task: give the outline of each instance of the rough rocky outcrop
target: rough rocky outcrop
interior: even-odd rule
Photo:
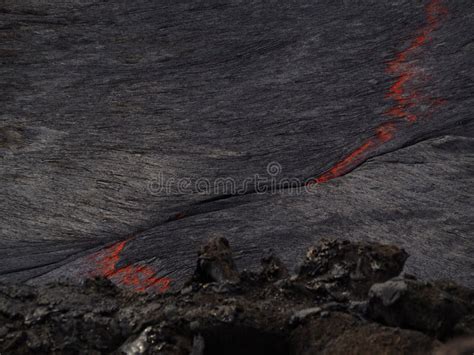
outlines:
[[[205,283],[212,282],[237,282],[239,279],[239,275],[234,262],[228,241],[224,238],[214,238],[201,248],[199,252],[198,262],[195,275],[196,281],[200,281]]]
[[[408,277],[392,277],[401,270],[407,254],[396,247],[374,244],[363,244],[326,240],[310,249],[297,274],[292,276],[275,256],[268,255],[263,259],[261,272],[237,271],[228,242],[220,237],[209,241],[200,251],[194,276],[180,291],[163,294],[137,294],[118,288],[106,279],[92,279],[81,285],[53,284],[36,288],[24,285],[0,285],[0,352],[11,354],[63,353],[172,354],[355,354],[427,354],[436,351],[440,354],[459,354],[474,347],[469,337],[474,335],[471,321],[473,316],[472,291],[445,282],[431,284]],[[452,339],[461,334],[465,337],[460,340]]]
[[[375,283],[399,275],[408,256],[405,251],[396,247],[377,244],[354,244],[347,241],[336,241],[323,240],[315,247],[311,247],[308,251],[299,272],[298,278],[303,281],[308,281],[318,287],[322,285],[330,292],[338,292],[341,297],[350,295],[357,298],[365,298],[370,287]]]
[[[474,292],[457,286],[440,283],[421,282],[414,279],[404,278],[396,278],[380,284],[373,285],[369,294],[369,315],[373,318],[391,326],[415,329],[442,338],[453,335],[462,330],[455,328],[461,321],[472,324],[472,317],[474,302]]]

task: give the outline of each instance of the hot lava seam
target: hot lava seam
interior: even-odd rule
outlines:
[[[110,279],[120,285],[133,289],[134,291],[141,292],[152,290],[160,292],[164,292],[168,290],[171,282],[171,279],[164,277],[160,278],[156,277],[156,273],[151,267],[142,265],[130,265],[118,268],[117,264],[119,261],[121,253],[129,240],[125,240],[117,243],[101,251],[93,257],[96,264],[96,268],[92,274],[95,276],[102,276]]]
[[[417,92],[410,83],[420,79],[419,69],[407,61],[417,51],[423,48],[429,40],[431,35],[439,26],[442,19],[447,13],[447,9],[441,5],[441,0],[432,0],[425,6],[426,18],[426,25],[416,32],[416,36],[407,48],[397,53],[394,59],[387,63],[387,73],[396,77],[395,81],[391,86],[385,96],[394,101],[393,105],[385,114],[391,120],[380,125],[374,129],[374,136],[368,139],[330,169],[315,179],[311,183],[322,183],[343,175],[350,171],[367,159],[368,154],[392,139],[400,126],[395,124],[400,120],[404,121],[407,125],[412,125],[419,119],[416,108],[421,104],[431,107],[435,107],[445,102],[441,99],[428,97]],[[94,256],[97,268],[93,274],[109,278],[118,284],[131,288],[136,291],[141,292],[153,289],[162,292],[166,291],[169,287],[171,280],[165,277],[161,278],[156,277],[156,273],[150,266],[133,265],[117,268],[121,253],[129,239],[113,245]]]
[[[396,76],[396,80],[391,86],[385,96],[394,101],[393,106],[384,114],[392,119],[391,120],[375,128],[374,137],[369,138],[361,145],[327,171],[309,183],[323,183],[335,178],[343,175],[350,171],[367,159],[369,153],[373,151],[392,139],[401,126],[394,124],[401,120],[405,122],[405,126],[414,124],[419,119],[419,115],[415,114],[417,107],[421,104],[428,106],[432,109],[446,101],[442,99],[425,96],[416,91],[411,84],[415,81],[422,79],[419,69],[407,61],[415,52],[420,50],[429,40],[431,35],[439,26],[442,20],[447,14],[447,9],[442,5],[440,0],[432,0],[425,6],[426,18],[426,22],[425,26],[418,30],[415,37],[407,48],[397,53],[394,59],[387,63],[386,72],[391,75]]]

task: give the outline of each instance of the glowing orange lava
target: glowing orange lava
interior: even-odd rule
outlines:
[[[417,35],[412,41],[408,48],[398,53],[393,60],[389,61],[387,65],[387,72],[392,75],[397,75],[397,79],[394,84],[390,87],[386,97],[395,100],[395,105],[386,112],[386,115],[396,118],[405,119],[412,123],[418,120],[418,116],[413,113],[409,112],[409,109],[416,107],[419,102],[423,100],[430,104],[434,104],[435,99],[427,97],[422,97],[413,89],[408,88],[405,86],[418,76],[418,71],[416,67],[411,67],[406,63],[409,57],[418,49],[427,43],[429,37],[438,27],[443,16],[447,14],[447,9],[441,5],[441,0],[432,0],[425,8],[427,16],[427,24],[419,31]]]
[[[106,277],[118,284],[129,287],[138,292],[143,292],[151,290],[156,290],[159,292],[164,292],[168,290],[171,282],[171,279],[165,277],[161,278],[157,278],[154,270],[148,266],[140,265],[131,265],[119,268],[116,266],[120,258],[120,255],[129,239],[115,244],[96,255],[94,257],[97,267],[93,274]]]
[[[421,101],[425,104],[432,108],[445,103],[445,99],[426,97],[422,96],[409,84],[420,77],[419,70],[415,67],[409,65],[407,61],[415,51],[425,45],[429,39],[430,34],[435,31],[438,27],[442,18],[447,14],[447,9],[441,5],[441,0],[432,0],[425,6],[426,18],[426,25],[417,32],[416,36],[411,42],[408,48],[396,54],[394,59],[387,63],[387,72],[391,75],[396,75],[397,78],[388,90],[386,97],[395,101],[394,105],[384,113],[394,120],[404,120],[407,125],[411,125],[418,120],[418,116],[414,112]],[[374,136],[368,139],[357,148],[327,171],[309,183],[322,183],[343,175],[350,171],[363,162],[368,157],[369,153],[378,148],[385,143],[393,139],[399,125],[395,126],[395,123],[387,122],[375,128]]]
[[[360,146],[333,167],[328,171],[314,180],[318,183],[326,182],[334,178],[342,175],[356,165],[360,164],[365,158],[365,153],[380,146],[384,143],[392,139],[395,131],[395,126],[390,123],[386,123],[377,127],[375,136],[367,140]]]
[[[363,162],[373,151],[394,138],[400,124],[395,125],[395,121],[404,121],[408,125],[412,125],[419,119],[415,112],[420,102],[428,103],[431,108],[444,104],[445,99],[425,97],[416,92],[411,83],[420,77],[419,70],[407,62],[410,57],[427,43],[432,32],[437,29],[443,16],[447,14],[446,8],[442,6],[440,0],[431,0],[425,8],[426,14],[426,25],[417,32],[415,37],[406,49],[396,54],[394,59],[387,63],[387,73],[396,76],[396,80],[387,91],[386,97],[394,101],[394,105],[384,113],[393,120],[375,127],[373,136],[364,141],[361,145],[327,171],[309,183],[322,183],[345,174]],[[167,278],[157,278],[154,270],[147,266],[133,265],[117,268],[121,253],[129,240],[114,244],[94,257],[97,264],[96,274],[109,278],[118,284],[130,287],[138,292],[142,292],[153,289],[163,292],[169,289],[171,280]],[[176,214],[175,219],[183,218],[185,214]]]

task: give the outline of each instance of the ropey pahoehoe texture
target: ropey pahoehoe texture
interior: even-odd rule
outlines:
[[[79,281],[94,275],[108,277],[115,283],[138,290],[180,288],[194,270],[194,256],[202,241],[211,236],[225,236],[234,247],[237,266],[258,267],[258,261],[269,246],[287,265],[294,265],[309,246],[326,236],[361,241],[393,242],[411,252],[405,269],[423,279],[448,278],[473,287],[473,124],[473,9],[471,0],[375,1],[199,1],[5,0],[0,3],[0,280],[39,284],[63,278]],[[230,179],[238,186],[256,175],[267,176],[270,163],[278,163],[276,179],[292,178],[301,181],[301,189],[291,193],[281,185],[276,193],[261,194],[251,188],[239,195],[213,188],[207,195],[196,191],[158,190],[152,187],[158,182]],[[312,192],[303,191],[305,182],[319,181]]]

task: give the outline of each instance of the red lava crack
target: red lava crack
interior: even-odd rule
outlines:
[[[425,96],[417,92],[413,84],[417,81],[422,80],[424,76],[416,66],[408,63],[408,59],[428,42],[432,33],[439,27],[441,21],[447,14],[447,9],[442,5],[440,0],[432,0],[425,6],[426,18],[426,25],[416,32],[416,36],[407,48],[397,53],[394,59],[388,62],[386,70],[388,74],[396,76],[396,80],[391,86],[385,96],[394,101],[394,105],[384,114],[391,117],[391,121],[385,123],[375,128],[375,136],[368,139],[357,148],[327,171],[309,183],[323,183],[347,173],[367,159],[368,154],[385,143],[393,139],[400,126],[394,124],[400,120],[405,121],[405,126],[414,124],[420,117],[415,113],[420,104],[430,107],[428,114],[436,107],[445,103],[444,99]]]
[[[92,274],[94,276],[102,276],[110,279],[118,284],[132,289],[138,292],[143,292],[152,290],[160,292],[164,292],[168,290],[172,279],[165,277],[156,277],[156,273],[151,267],[143,265],[129,265],[121,268],[117,268],[117,262],[118,264],[122,251],[129,240],[119,242],[101,251],[97,254],[93,256],[93,260],[96,266]]]
[[[347,173],[367,159],[369,153],[380,147],[385,143],[393,139],[400,126],[396,124],[400,119],[408,125],[412,125],[419,119],[419,115],[415,113],[420,104],[433,108],[444,103],[443,99],[425,96],[417,92],[413,83],[424,78],[418,67],[409,63],[408,59],[428,42],[432,33],[439,27],[441,21],[447,13],[447,9],[442,5],[440,0],[432,0],[425,6],[426,18],[426,24],[416,32],[416,36],[407,48],[397,53],[394,59],[387,63],[387,73],[396,77],[395,81],[391,86],[385,96],[394,101],[393,106],[384,114],[392,119],[374,128],[374,136],[368,139],[357,148],[327,171],[310,183],[323,183]],[[97,267],[92,274],[106,277],[119,284],[130,288],[138,292],[153,290],[163,292],[169,289],[171,279],[165,277],[161,278],[156,277],[156,273],[150,266],[133,265],[117,268],[120,255],[129,239],[115,244],[103,250],[93,257]],[[183,218],[179,213],[176,218]]]

